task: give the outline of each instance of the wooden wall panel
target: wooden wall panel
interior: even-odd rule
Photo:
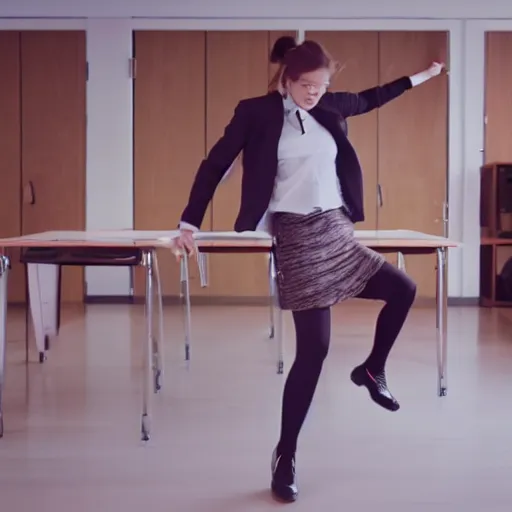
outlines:
[[[207,33],[207,121],[206,128],[208,151],[222,134],[226,125],[232,116],[236,105],[241,99],[265,94],[268,90],[269,74],[269,47],[270,37],[267,31],[216,31]],[[215,296],[234,297],[268,297],[268,258],[262,255],[243,254],[245,255],[211,255],[210,260],[210,293]],[[232,230],[240,206],[241,180],[241,154],[228,175],[218,188],[213,201],[213,230]]]
[[[21,130],[20,107],[20,58],[19,54],[20,38],[20,33],[15,31],[0,31],[0,68],[2,75],[0,82],[0,226],[0,238],[19,236],[21,232],[21,204],[20,200],[21,180]],[[10,249],[6,251],[11,261],[12,269],[9,276],[8,290],[8,299],[10,303],[15,303],[25,302],[25,288],[26,284],[24,266],[19,263],[19,250]]]
[[[195,31],[138,31],[134,33],[136,65],[136,76],[134,84],[134,229],[175,229],[188,199],[192,183],[198,167],[205,154],[205,64],[205,32]],[[175,296],[179,295],[179,265],[169,251],[163,251],[158,255],[164,296]],[[191,294],[208,293],[208,289],[200,288],[196,260],[190,260]],[[144,296],[144,273],[137,270],[134,289],[135,295]],[[211,230],[211,208],[209,207],[201,229]]]
[[[378,48],[379,32],[365,31],[358,32],[352,31],[343,32],[329,31],[322,32],[314,31],[308,31],[305,38],[319,41],[340,65],[340,71],[332,78],[330,90],[335,91],[346,91],[357,92],[378,85],[379,81]],[[377,229],[377,174],[378,160],[377,156],[378,112],[374,111],[361,116],[353,117],[348,120],[348,135],[357,152],[363,170],[364,184],[365,221],[357,224],[357,229]]]
[[[512,162],[512,126],[510,121],[512,117],[512,68],[510,64],[512,53],[512,32],[487,32],[486,37],[485,99],[485,113],[486,117],[485,136],[485,163],[500,161],[505,162]]]
[[[448,112],[447,76],[444,74],[413,89],[379,110],[378,132],[379,174],[378,178],[383,190],[383,204],[378,213],[378,229],[413,229],[436,235],[443,235],[443,205],[447,197]],[[405,75],[409,75],[426,67],[435,60],[447,58],[447,34],[443,32],[380,32],[380,82],[384,83]],[[434,277],[435,267],[435,257],[412,256],[406,259],[406,270],[418,283],[418,296],[434,297],[436,286]]]
[[[24,234],[50,230],[85,230],[85,159],[86,115],[85,101],[86,89],[86,48],[84,31],[28,31],[21,34],[22,117],[22,185],[25,193],[32,184],[34,193],[34,204],[24,200],[22,219],[22,230]],[[82,301],[84,293],[83,269],[79,267],[63,268],[62,301]]]

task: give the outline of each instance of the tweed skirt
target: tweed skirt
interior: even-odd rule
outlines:
[[[277,275],[277,285],[279,302],[282,309],[296,311],[330,306],[347,299],[357,296],[364,288],[367,282],[381,267],[385,260],[383,256],[364,246],[354,238],[354,225],[341,209],[326,211],[304,215],[278,212],[272,215],[272,229],[275,240],[274,252]]]

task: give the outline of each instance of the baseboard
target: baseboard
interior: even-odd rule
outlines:
[[[448,305],[451,306],[460,306],[464,307],[473,306],[479,306],[480,301],[479,297],[449,297],[448,300]]]
[[[269,297],[263,297],[206,296],[191,296],[191,305],[198,306],[265,306],[269,305]],[[87,304],[103,304],[120,305],[132,304],[139,305],[144,303],[144,297],[122,296],[109,296],[87,295],[83,301]],[[448,306],[453,307],[464,307],[479,306],[479,297],[448,297]],[[418,297],[415,302],[415,307],[435,307],[435,299],[431,298]],[[179,305],[183,303],[183,299],[178,296],[165,296],[163,299],[163,305]]]
[[[118,305],[134,304],[134,297],[130,296],[118,295],[86,295],[84,298],[84,304],[99,304]]]

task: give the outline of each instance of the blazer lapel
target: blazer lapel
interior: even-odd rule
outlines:
[[[269,94],[269,133],[270,139],[275,146],[272,151],[275,149],[276,157],[277,159],[277,149],[284,121],[284,110],[283,99],[281,95],[278,91],[276,91]]]
[[[317,106],[312,109],[309,112],[316,120],[318,122],[332,134],[335,140],[339,142],[340,137],[344,135],[341,124],[341,118],[335,113],[326,110],[318,106]]]

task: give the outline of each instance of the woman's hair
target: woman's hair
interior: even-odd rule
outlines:
[[[293,36],[281,36],[275,43],[270,54],[270,62],[280,65],[269,85],[269,90],[276,90],[280,85],[284,87],[287,80],[297,81],[303,74],[320,69],[328,69],[331,74],[335,73],[337,65],[325,49],[317,42],[310,40],[306,40],[298,46]]]

